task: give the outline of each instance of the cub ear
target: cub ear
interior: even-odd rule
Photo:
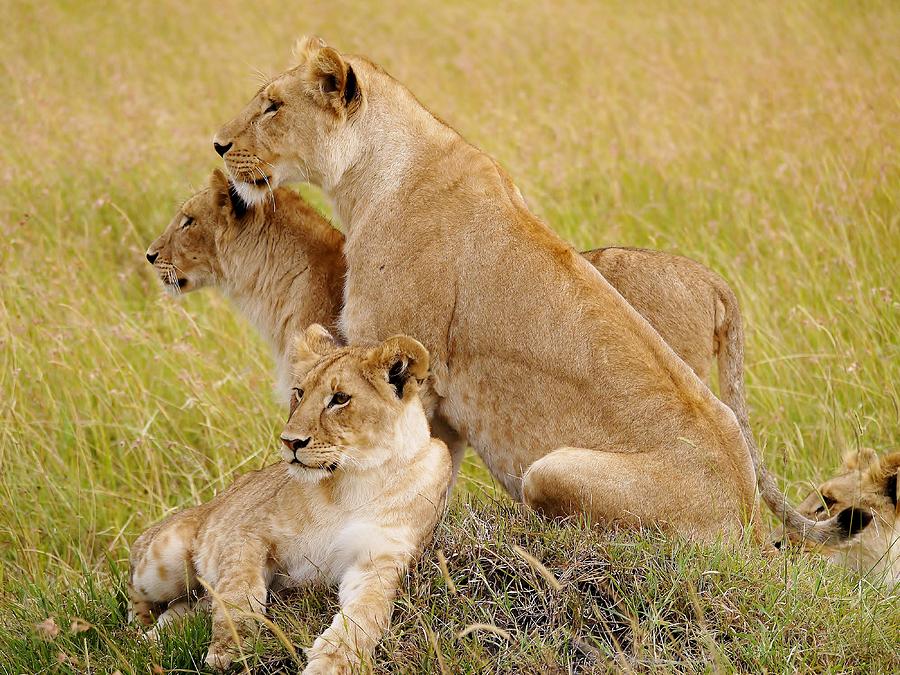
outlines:
[[[340,346],[327,330],[319,324],[312,324],[303,332],[298,334],[294,339],[291,355],[292,371],[295,378],[302,378],[320,358],[338,350]]]
[[[890,499],[897,510],[900,514],[900,486],[898,486],[898,474],[900,474],[900,452],[894,452],[884,457],[881,465],[884,494]]]
[[[868,472],[873,473],[879,471],[879,458],[873,449],[869,448],[861,448],[858,450],[851,450],[846,452],[843,457],[843,463],[845,468],[849,470],[859,469],[862,472]]]
[[[321,47],[308,56],[307,71],[309,85],[320,104],[333,110],[340,115],[346,115],[355,111],[359,106],[361,99],[359,84],[355,71],[344,59],[338,51],[321,43]]]
[[[216,206],[220,209],[228,211],[236,220],[241,220],[251,207],[244,202],[237,193],[230,180],[221,170],[217,168],[213,172],[210,178],[209,185],[215,197]]]
[[[429,354],[423,345],[413,338],[403,335],[398,335],[389,338],[380,345],[371,350],[367,361],[384,376],[389,385],[393,387],[398,398],[403,399],[407,384],[412,379],[420,383],[427,377],[429,365]]]
[[[305,35],[297,39],[292,50],[292,61],[294,66],[302,66],[309,62],[310,58],[327,45],[323,39],[317,36],[309,35]]]

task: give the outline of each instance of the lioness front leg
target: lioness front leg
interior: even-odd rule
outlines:
[[[346,572],[340,584],[339,597],[341,609],[334,617],[330,627],[323,632],[306,652],[309,661],[302,675],[348,673],[363,660],[370,657],[379,640],[389,626],[394,600],[401,577],[407,566],[407,561],[394,555],[385,555],[358,563]]]
[[[216,583],[211,601],[213,607],[212,628],[212,637],[206,660],[208,666],[218,669],[227,669],[239,652],[240,646],[256,624],[256,620],[248,614],[261,614],[265,612],[267,593],[265,558],[264,550],[247,551],[240,543],[234,543],[234,547],[240,550],[235,560],[220,562],[218,583]],[[236,632],[238,643],[233,640]]]

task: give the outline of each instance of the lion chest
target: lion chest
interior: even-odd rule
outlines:
[[[376,556],[389,538],[378,523],[365,517],[354,517],[346,520],[335,526],[310,526],[304,534],[293,538],[285,537],[273,553],[275,581],[285,588],[322,583],[331,585],[339,582],[348,569],[361,560]]]

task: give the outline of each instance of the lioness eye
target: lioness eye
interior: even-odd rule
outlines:
[[[275,112],[281,107],[282,103],[276,101],[272,101],[269,105],[264,111],[266,114]]]
[[[191,225],[194,221],[194,217],[185,216],[184,220],[181,225],[181,229],[184,229]]]
[[[289,418],[293,415],[300,403],[302,399],[303,394],[303,390],[299,388],[292,388],[292,394],[290,403],[290,407]]]
[[[345,393],[341,392],[335,392],[332,396],[328,404],[328,407],[342,406],[349,402],[350,396]]]

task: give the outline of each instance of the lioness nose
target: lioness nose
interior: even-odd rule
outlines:
[[[294,438],[288,438],[282,435],[281,440],[286,447],[294,452],[307,446],[311,440],[311,436],[304,439]]]
[[[159,253],[157,252],[152,252],[148,251],[146,255],[147,259],[150,264],[153,264],[158,257]]]
[[[219,155],[223,157],[233,145],[233,143],[229,143],[226,145],[219,144],[216,140],[213,144],[215,150]]]

